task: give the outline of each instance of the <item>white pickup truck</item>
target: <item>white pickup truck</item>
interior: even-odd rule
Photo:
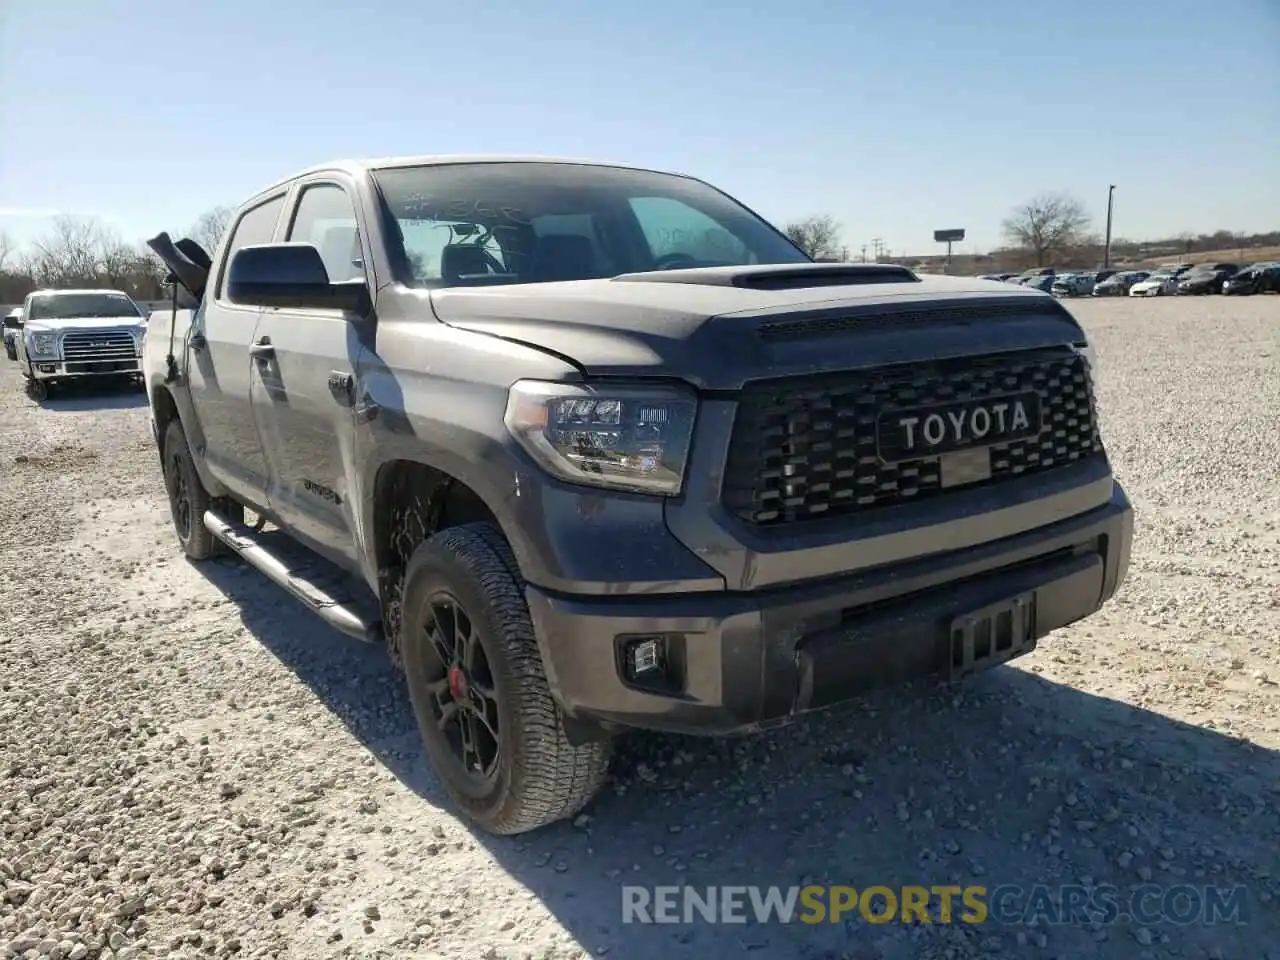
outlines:
[[[84,289],[80,290],[41,290],[30,293],[23,303],[19,335],[16,339],[18,361],[21,365],[28,395],[38,402],[46,399],[51,384],[89,376],[131,377],[141,385],[140,362],[147,324],[147,313],[124,292],[110,289]]]

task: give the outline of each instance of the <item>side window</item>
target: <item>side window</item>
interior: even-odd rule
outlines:
[[[331,281],[338,282],[365,278],[362,246],[353,203],[345,190],[337,185],[325,183],[304,187],[286,239],[290,241],[311,243],[318,249]]]
[[[244,211],[234,226],[218,281],[217,299],[223,300],[227,274],[226,268],[235,252],[245,246],[271,242],[276,224],[284,202],[284,194]]]
[[[750,264],[758,261],[745,244],[712,218],[681,201],[663,197],[637,197],[630,200],[632,210],[645,236],[654,259],[674,254],[682,254],[695,260],[713,264]]]

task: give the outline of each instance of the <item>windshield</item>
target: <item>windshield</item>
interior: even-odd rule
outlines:
[[[137,318],[141,316],[141,312],[132,300],[121,294],[97,293],[53,293],[34,296],[30,302],[28,316],[30,320],[78,318],[82,317]]]
[[[669,174],[571,163],[488,162],[385,169],[373,174],[398,229],[388,238],[403,282],[418,287],[528,283],[610,277],[630,272],[697,267],[810,262],[810,258],[770,225],[721,192],[701,182]]]

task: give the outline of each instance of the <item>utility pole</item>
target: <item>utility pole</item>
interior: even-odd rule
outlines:
[[[861,262],[866,263],[867,261],[866,256],[867,246],[865,243],[861,245]]]
[[[1109,186],[1107,208],[1106,231],[1104,254],[1104,269],[1109,268],[1112,229],[1113,195],[1116,186],[1113,184]]]
[[[875,262],[880,262],[882,247],[882,238],[877,237],[872,239],[873,251]]]

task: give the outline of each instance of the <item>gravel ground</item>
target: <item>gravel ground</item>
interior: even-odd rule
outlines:
[[[1098,346],[1105,439],[1139,512],[1134,561],[1123,592],[1092,621],[1056,633],[1032,656],[951,690],[898,691],[764,737],[726,742],[642,736],[623,746],[610,785],[584,818],[516,840],[476,835],[451,814],[421,756],[407,698],[380,651],[339,638],[256,574],[227,561],[195,569],[177,553],[140,392],[101,390],[36,406],[23,396],[15,364],[0,362],[0,868],[0,956],[195,957],[719,958],[752,954],[779,958],[1084,957],[1280,957],[1280,407],[1280,296],[1084,302],[1075,307]],[[621,884],[804,884],[1116,885],[1122,895],[1145,884],[1244,887],[1244,924],[1100,923],[623,925]]]

